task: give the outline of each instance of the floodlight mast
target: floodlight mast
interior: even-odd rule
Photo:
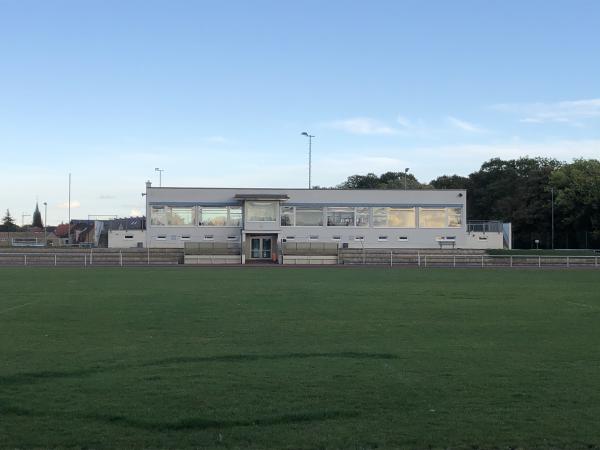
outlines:
[[[306,131],[301,133],[302,136],[308,137],[309,142],[308,157],[308,189],[311,189],[312,183],[311,179],[312,165],[312,140],[315,136],[310,134]]]

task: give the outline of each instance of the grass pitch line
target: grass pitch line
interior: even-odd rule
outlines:
[[[0,310],[0,315],[13,310],[19,309],[26,306],[36,303],[37,303],[41,300],[36,300],[34,301],[28,302],[23,304],[14,306],[3,310]]]

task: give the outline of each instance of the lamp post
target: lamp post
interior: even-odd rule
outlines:
[[[404,190],[407,190],[407,175],[410,169],[411,168],[405,168],[404,173],[405,174],[404,179],[405,183],[404,184]]]
[[[309,160],[308,184],[308,189],[311,189],[311,184],[312,186],[311,180],[312,160],[311,162],[312,154],[312,140],[315,136],[310,134],[307,132],[302,132],[301,135],[304,136],[308,137],[309,141],[309,150],[308,154]]]
[[[44,246],[48,245],[47,244],[47,202],[43,202],[45,214],[44,212]]]
[[[154,169],[156,170],[154,171],[159,172],[159,187],[162,187],[162,172],[165,170],[157,167],[157,168]]]
[[[22,227],[24,227],[25,223],[24,224],[25,217],[29,217],[31,216],[30,214],[22,213]]]

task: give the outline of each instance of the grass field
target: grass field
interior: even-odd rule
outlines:
[[[587,448],[600,446],[600,274],[596,271],[429,270],[358,268],[285,269],[271,268],[171,268],[87,269],[20,268],[0,270],[0,447],[102,447],[407,448],[447,447],[458,448]]]

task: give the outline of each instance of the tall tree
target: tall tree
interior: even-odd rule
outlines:
[[[37,202],[36,201],[35,211],[34,209],[32,224],[33,227],[42,228],[44,227],[40,211],[39,212],[39,207]]]
[[[9,232],[17,231],[18,230],[18,226],[16,225],[14,220],[10,213],[11,212],[7,209],[4,217],[2,220],[2,224],[0,227],[0,231]]]
[[[592,232],[595,239],[600,239],[600,161],[592,159],[577,159],[570,164],[566,164],[552,174],[551,183],[556,190],[556,198],[557,220],[562,227],[584,232]]]
[[[470,189],[470,178],[457,175],[448,176],[444,175],[435,179],[430,182],[431,186],[435,189]]]

